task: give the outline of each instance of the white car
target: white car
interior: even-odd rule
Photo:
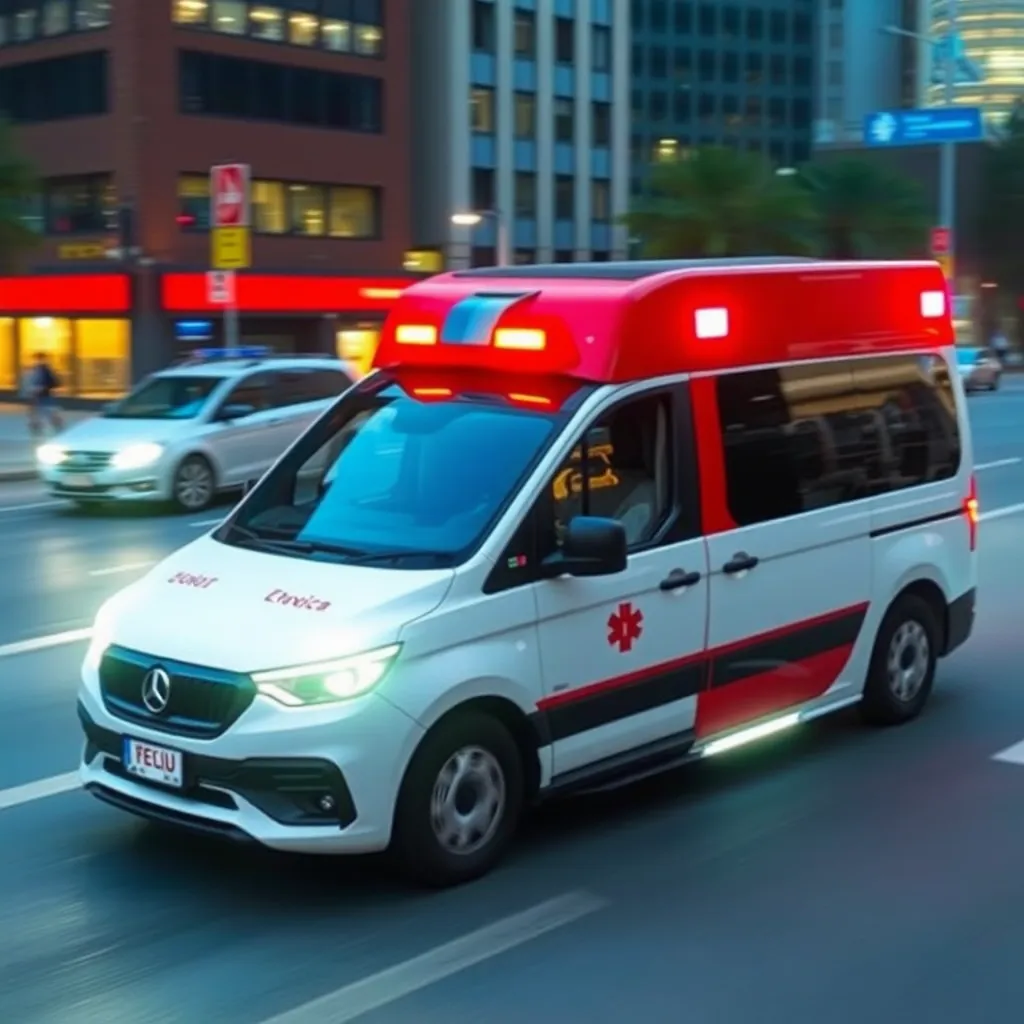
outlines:
[[[174,502],[182,511],[197,512],[209,506],[219,492],[242,488],[259,477],[324,409],[350,386],[356,375],[352,367],[334,358],[275,357],[259,349],[202,350],[193,359],[150,376],[123,399],[108,406],[101,415],[76,424],[36,451],[40,474],[53,496],[82,504],[122,501]]]

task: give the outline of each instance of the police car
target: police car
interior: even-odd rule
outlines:
[[[943,276],[935,263],[831,263],[783,259],[541,266],[452,272],[409,287],[386,322],[373,373],[352,388],[297,441],[217,530],[187,546],[101,607],[83,669],[78,710],[86,738],[80,778],[94,796],[136,815],[284,850],[349,854],[391,848],[410,871],[434,885],[477,877],[497,863],[531,802],[583,790],[597,790],[727,750],[856,703],[870,722],[893,726],[918,716],[932,691],[937,661],[968,639],[975,614],[977,511],[969,430]]]
[[[184,362],[149,377],[125,398],[108,406],[101,415],[76,424],[36,450],[40,475],[53,495],[80,505],[111,502],[175,502],[180,509],[197,513],[211,504],[218,492],[238,488],[261,475],[301,432],[356,379],[353,369],[333,358],[276,357],[267,349],[256,347],[199,350]]]

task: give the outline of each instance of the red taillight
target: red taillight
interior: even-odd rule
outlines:
[[[967,518],[969,529],[969,544],[971,552],[976,549],[978,523],[980,518],[975,475],[971,474],[969,491],[964,503],[964,511]]]

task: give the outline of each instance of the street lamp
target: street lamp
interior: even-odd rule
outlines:
[[[496,266],[504,267],[510,265],[507,227],[503,216],[499,210],[488,210],[458,213],[451,215],[452,224],[463,227],[474,228],[488,219],[494,220],[496,235]]]
[[[948,230],[949,244],[948,253],[952,267],[956,268],[955,253],[956,234],[955,229],[956,203],[956,143],[944,140],[940,147],[940,197],[939,226]],[[945,107],[953,107],[955,98],[956,57],[954,44],[957,24],[958,0],[947,0],[946,10],[948,23],[944,56],[944,84],[943,103]],[[890,34],[914,39],[922,43],[932,45],[938,41],[935,37],[890,25],[883,30]]]

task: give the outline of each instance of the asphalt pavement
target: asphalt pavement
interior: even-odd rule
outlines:
[[[225,846],[148,826],[99,804],[73,787],[79,744],[74,697],[85,632],[100,601],[221,518],[223,509],[199,518],[148,514],[79,514],[54,504],[33,484],[0,484],[0,1023],[5,1024],[430,1024],[619,1024],[627,1020],[666,1024],[908,1024],[1003,1024],[1024,1001],[1020,925],[1024,886],[1024,629],[1024,380],[1010,379],[999,393],[970,398],[981,501],[979,614],[974,638],[940,668],[937,690],[924,716],[904,729],[868,731],[852,712],[607,797],[588,798],[539,813],[503,868],[475,885],[431,894],[403,887],[376,861],[295,858]]]

